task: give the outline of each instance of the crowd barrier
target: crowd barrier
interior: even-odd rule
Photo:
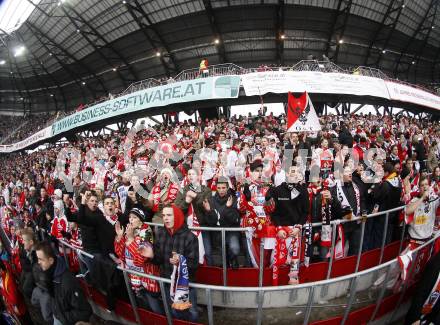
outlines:
[[[337,226],[354,222],[360,224],[361,231],[358,252],[356,256],[356,262],[354,272],[357,272],[359,269],[361,258],[363,252],[362,249],[364,242],[366,222],[370,219],[378,217],[384,217],[385,219],[378,263],[381,264],[384,258],[384,253],[387,242],[386,235],[388,231],[390,214],[399,212],[406,207],[402,206],[393,209],[364,216],[359,217],[355,217],[349,220],[348,219],[334,220],[330,222],[332,229],[332,240],[329,254],[330,254],[327,271],[325,279],[329,279],[332,275],[333,267],[335,259],[334,257],[334,253],[336,242]],[[227,286],[227,264],[226,241],[226,232],[230,231],[241,232],[252,231],[248,228],[231,228],[209,227],[189,227],[190,230],[201,231],[203,237],[203,232],[207,231],[212,232],[219,232],[221,235],[221,254],[223,282],[223,286]],[[263,286],[264,266],[264,244],[261,240],[260,249],[260,261],[258,267],[258,285],[259,287]],[[405,237],[406,225],[404,224],[401,230],[401,234],[397,254],[402,251],[405,241]],[[312,229],[316,230],[322,226],[321,222],[312,223]],[[147,222],[152,227],[163,227],[163,224]]]
[[[197,289],[199,304],[205,304],[207,313],[206,320],[210,325],[215,323],[214,307],[216,307],[213,302],[217,296],[230,301],[221,307],[240,308],[240,301],[244,299],[253,302],[256,312],[255,319],[256,325],[261,325],[265,319],[264,314],[265,302],[274,299],[290,301],[292,323],[308,324],[323,315],[322,310],[334,297],[333,289],[340,291],[340,296],[346,297],[347,301],[336,306],[336,311],[342,312],[342,316],[326,311],[324,315],[328,318],[334,317],[342,324],[352,324],[354,319],[367,316],[372,321],[383,316],[388,312],[392,311],[385,323],[391,323],[395,320],[396,312],[391,310],[386,310],[386,306],[399,307],[402,302],[410,296],[405,294],[418,273],[413,272],[416,262],[412,264],[409,277],[399,292],[386,296],[387,284],[392,276],[394,271],[399,269],[397,258],[369,269],[332,279],[324,280],[312,283],[299,284],[294,286],[290,285],[266,287],[241,287],[219,286],[191,283],[190,287]],[[137,324],[143,324],[135,298],[130,286],[128,274],[130,273],[158,281],[163,301],[166,301],[165,284],[170,284],[170,279],[145,274],[118,267],[123,274],[135,320]],[[370,290],[382,275],[384,279],[380,286],[376,286],[374,296],[374,309],[370,305],[364,306],[356,301],[356,295],[364,296],[366,291]],[[412,251],[413,261],[417,261],[420,255],[429,256],[434,242],[440,237],[439,232],[437,235],[423,245]],[[173,324],[171,313],[168,306],[164,304],[165,313],[168,324]],[[61,241],[61,247],[75,249],[74,247],[65,242]],[[352,307],[357,305],[362,307],[351,314]],[[93,256],[82,251],[78,252],[93,258]]]
[[[215,317],[213,308],[221,305],[224,308],[249,308],[249,303],[256,309],[255,320],[256,324],[261,324],[265,318],[265,309],[272,306],[271,301],[275,300],[288,302],[285,307],[292,308],[291,316],[296,320],[292,323],[300,323],[307,324],[322,316],[323,303],[348,295],[344,304],[337,304],[340,308],[334,308],[334,313],[339,311],[342,315],[333,315],[327,312],[325,318],[336,320],[342,324],[351,324],[353,319],[357,319],[368,316],[369,320],[373,320],[383,316],[389,311],[386,307],[397,307],[408,297],[407,290],[411,283],[410,279],[404,284],[401,291],[385,297],[387,290],[386,285],[377,286],[373,299],[364,299],[362,304],[356,301],[356,295],[364,296],[366,291],[371,290],[380,276],[385,276],[383,283],[387,283],[392,274],[392,270],[398,269],[398,263],[396,258],[382,263],[386,239],[384,235],[380,252],[379,265],[359,271],[361,248],[357,256],[355,272],[334,278],[330,277],[333,261],[332,257],[329,262],[329,269],[325,280],[295,285],[267,286],[262,285],[263,264],[260,262],[259,275],[259,285],[254,287],[246,287],[228,286],[225,281],[222,286],[197,283],[191,283],[190,287],[197,289],[200,304],[205,305],[207,309],[206,320],[207,324],[214,324]],[[165,284],[170,284],[170,279],[145,274],[132,271],[119,266],[118,268],[123,274],[129,296],[135,324],[145,324],[140,315],[146,314],[137,308],[136,300],[130,286],[128,274],[131,273],[158,281],[161,289],[162,298],[165,302]],[[393,209],[350,220],[340,220],[332,221],[333,235],[336,231],[337,225],[352,222],[360,222],[361,232],[360,249],[365,235],[365,225],[367,219],[384,216],[387,222],[391,213],[395,213],[405,208],[403,206]],[[228,228],[190,227],[193,229],[205,231],[220,231],[222,240],[222,251],[223,273],[226,273],[226,244],[225,239],[227,231],[249,231],[248,229]],[[414,262],[422,255],[425,259],[429,256],[432,245],[440,236],[439,231],[433,238],[412,252]],[[58,242],[63,250],[70,249],[74,250],[79,254],[93,258],[93,255],[76,248],[62,240]],[[165,305],[166,323],[173,324],[170,309]],[[6,248],[11,246],[10,240],[1,227],[2,242],[7,243]],[[398,253],[402,250],[404,242],[405,226],[402,231]],[[413,268],[418,263],[413,263],[410,272],[410,278],[414,277]],[[395,319],[395,311],[389,317],[389,324]],[[388,222],[384,223],[384,234],[387,233]],[[335,234],[332,238],[332,252],[335,245]],[[160,227],[164,225],[149,223],[153,227]],[[352,307],[361,306],[358,310],[351,312]],[[322,223],[314,223],[312,227],[319,227]],[[164,317],[159,315],[152,316],[149,312],[150,317]],[[222,304],[215,304],[215,301],[222,301]],[[364,305],[375,300],[374,304]]]

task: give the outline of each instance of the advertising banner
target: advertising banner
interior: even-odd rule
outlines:
[[[408,102],[433,108],[436,109],[440,109],[440,97],[436,95],[420,89],[403,84],[387,81],[386,84],[391,99],[406,102]]]
[[[243,86],[247,96],[261,95],[272,92],[273,93],[302,92],[306,91],[310,93],[345,94],[361,96],[371,96],[389,99],[389,95],[385,83],[382,79],[365,76],[345,74],[341,73],[329,73],[306,71],[268,71],[252,73],[241,76]]]
[[[52,128],[50,127],[46,127],[46,128],[39,131],[26,139],[16,143],[8,145],[0,145],[0,153],[7,153],[16,151],[24,149],[29,146],[42,140],[50,138],[52,135]]]
[[[74,128],[112,117],[146,109],[154,107],[159,107],[179,103],[203,100],[226,98],[237,98],[239,93],[240,81],[240,76],[221,76],[217,77],[210,77],[178,82],[142,90],[101,103],[90,107],[80,112],[75,113],[52,124],[52,136],[65,132]]]

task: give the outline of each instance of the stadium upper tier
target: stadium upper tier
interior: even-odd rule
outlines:
[[[198,69],[184,70],[174,77],[160,81],[152,78],[133,83],[126,90],[119,94],[113,94],[85,106],[81,105],[77,111],[67,116],[59,114],[42,129],[35,133],[37,124],[29,123],[33,127],[28,129],[31,135],[22,141],[1,146],[0,152],[11,152],[24,149],[52,138],[59,138],[69,132],[82,130],[96,123],[108,123],[126,120],[141,116],[145,116],[188,109],[246,103],[259,103],[263,95],[265,102],[286,102],[285,94],[290,91],[298,93],[306,91],[310,94],[313,102],[338,102],[342,99],[348,102],[363,104],[379,104],[389,107],[400,107],[408,109],[436,113],[440,108],[440,97],[428,89],[390,78],[379,70],[361,66],[350,70],[345,70],[331,62],[311,60],[301,61],[290,67],[273,67],[262,65],[256,68],[243,68],[231,63],[210,66],[203,72]]]

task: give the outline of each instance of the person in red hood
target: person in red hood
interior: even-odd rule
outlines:
[[[190,282],[194,282],[198,265],[199,257],[198,239],[188,228],[185,222],[184,214],[181,209],[174,205],[165,205],[162,211],[164,227],[159,227],[156,232],[156,237],[153,248],[153,256],[147,256],[152,258],[151,262],[160,266],[160,276],[166,278],[170,278],[173,271],[174,265],[178,266],[179,260],[178,255],[183,255],[186,259]],[[196,322],[198,317],[196,293],[195,289],[190,288],[189,293],[189,300],[192,305],[187,311],[180,311],[172,310],[176,318],[183,319]],[[168,297],[169,289],[169,284],[165,290]],[[168,301],[169,305],[172,302]]]

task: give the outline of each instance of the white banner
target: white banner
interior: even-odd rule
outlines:
[[[26,139],[16,143],[8,145],[0,145],[0,153],[8,153],[16,151],[21,150],[29,146],[42,140],[50,138],[52,134],[52,130],[51,127],[46,127],[46,128],[39,131]]]
[[[403,84],[387,81],[386,84],[390,97],[390,99],[395,100],[412,103],[429,107],[437,109],[440,109],[440,97],[438,96],[423,90]]]
[[[317,93],[344,94],[360,96],[371,96],[389,99],[389,95],[384,80],[377,78],[339,73],[329,73],[305,71],[267,71],[247,74],[241,76],[243,86],[247,96],[263,95],[270,92],[275,93],[300,92]]]

